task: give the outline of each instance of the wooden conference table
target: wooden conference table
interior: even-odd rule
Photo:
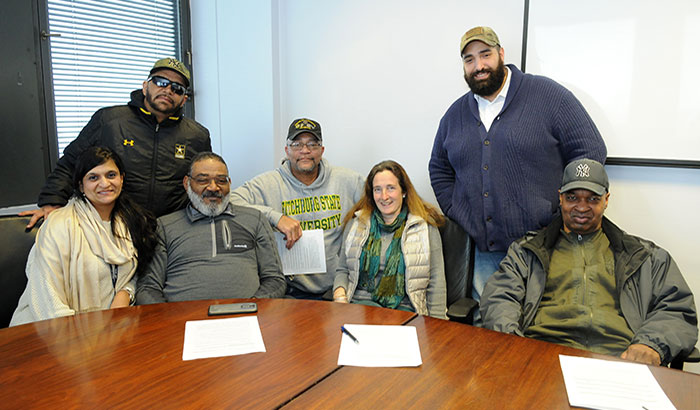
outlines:
[[[280,408],[554,408],[569,408],[558,359],[558,353],[599,358],[604,356],[396,310],[305,300],[270,299],[257,301],[259,310],[257,314],[267,352],[227,357],[182,361],[185,321],[208,319],[207,308],[211,303],[229,303],[236,300],[202,301],[162,304],[103,311],[56,319],[0,330],[0,408]],[[416,368],[363,368],[336,366],[341,337],[340,326],[345,323],[410,325],[417,328],[423,364]],[[698,408],[700,404],[700,375],[652,366],[653,373],[673,403],[680,409]]]

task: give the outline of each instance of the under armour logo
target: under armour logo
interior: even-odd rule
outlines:
[[[317,124],[313,121],[309,119],[301,119],[295,123],[294,126],[297,129],[305,129],[312,130],[317,128]]]
[[[134,146],[134,141],[133,139],[131,140],[124,139],[123,141],[123,145],[126,146]]]
[[[590,177],[590,167],[586,164],[579,164],[576,169],[576,177],[579,177],[586,178]]]

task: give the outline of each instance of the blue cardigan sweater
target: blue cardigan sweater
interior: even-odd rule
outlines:
[[[431,183],[439,204],[444,213],[457,222],[470,234],[481,251],[506,251],[509,245],[528,231],[546,226],[558,212],[558,192],[566,163],[579,158],[589,158],[604,163],[606,156],[606,148],[600,133],[582,105],[570,91],[548,78],[523,73],[513,65],[509,65],[512,76],[504,107],[487,132],[481,120],[473,93],[469,92],[454,102],[440,121],[429,164]]]

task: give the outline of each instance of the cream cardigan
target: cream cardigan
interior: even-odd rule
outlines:
[[[127,288],[133,292],[136,266],[136,252],[124,223],[120,223],[117,230],[122,238],[115,238],[108,224],[104,224],[91,203],[72,197],[67,205],[52,212],[40,229],[26,265],[27,285],[12,318],[10,326],[83,312],[108,309],[117,291]],[[112,280],[112,268],[117,270],[116,285]]]
[[[441,239],[437,228],[430,225],[421,218],[409,213],[401,240],[401,250],[403,254],[406,266],[405,275],[406,293],[409,297],[411,303],[417,313],[447,320],[446,311],[446,286]],[[359,277],[359,260],[363,246],[366,242],[369,235],[370,221],[361,211],[357,211],[354,218],[347,227],[339,257],[339,263],[334,283],[334,290],[339,287],[345,288],[348,299],[352,300]]]

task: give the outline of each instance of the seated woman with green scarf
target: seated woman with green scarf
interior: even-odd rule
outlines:
[[[423,201],[415,190],[403,167],[394,161],[388,160],[374,166],[367,177],[363,196],[347,215],[343,223],[345,231],[333,288],[334,301],[344,303],[348,302],[411,311],[438,318],[446,319],[446,289],[441,241],[438,227],[444,223],[444,218],[436,208]]]

